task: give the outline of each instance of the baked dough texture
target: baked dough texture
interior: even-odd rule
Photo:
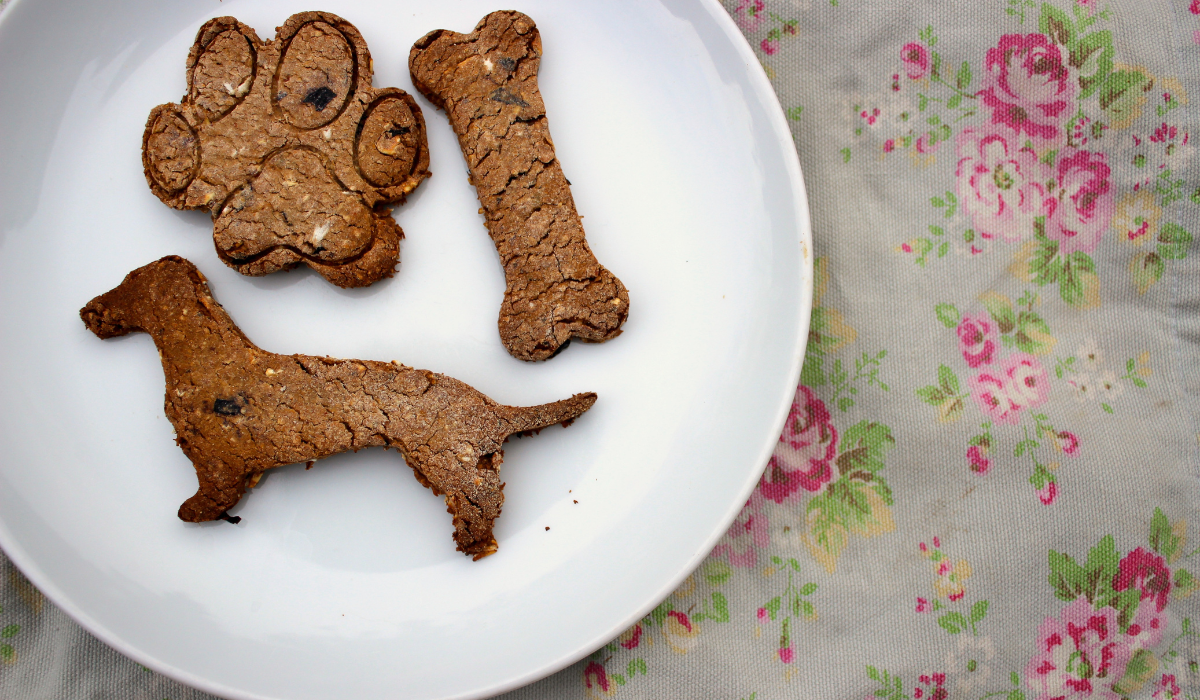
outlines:
[[[517,11],[498,11],[485,16],[470,35],[437,29],[418,40],[410,51],[409,67],[414,86],[439,109],[444,109],[457,136],[506,277],[506,289],[498,321],[502,342],[513,356],[530,362],[554,356],[572,337],[588,342],[603,342],[618,335],[629,311],[629,294],[620,280],[599,263],[589,247],[565,176],[556,156],[537,79],[542,52],[541,37],[532,19]]]
[[[305,264],[339,287],[362,287],[394,274],[403,232],[392,218],[389,205],[400,203],[430,174],[427,139],[421,109],[410,95],[397,88],[372,89],[373,66],[367,46],[356,27],[334,14],[304,11],[288,18],[273,41],[262,42],[253,29],[231,17],[218,17],[201,26],[186,62],[187,93],[178,104],[162,104],[151,111],[143,135],[142,156],[145,176],[152,192],[172,208],[209,210],[214,222],[214,243],[221,260],[243,274],[257,276]]]
[[[504,441],[510,436],[574,420],[596,402],[595,393],[582,393],[561,401],[532,407],[503,406],[462,382],[444,375],[386,362],[281,354],[264,351],[250,342],[211,295],[206,280],[190,261],[171,255],[129,273],[119,287],[92,300],[79,312],[88,329],[103,339],[138,331],[150,333],[159,351],[166,382],[165,411],[177,434],[177,442],[194,466],[200,486],[178,509],[179,518],[190,523],[228,518],[227,512],[267,469],[375,446],[396,447],[421,483],[443,497],[452,517],[457,549],[478,559],[498,549],[491,529],[504,501],[500,472]]]

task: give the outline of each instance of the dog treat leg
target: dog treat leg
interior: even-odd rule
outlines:
[[[548,359],[572,338],[599,343],[617,336],[628,314],[629,300],[625,285],[598,262],[589,247],[566,178],[555,155],[537,79],[542,50],[539,32],[531,18],[516,11],[499,11],[485,16],[470,35],[437,29],[414,43],[408,63],[415,87],[446,114],[458,138],[506,276],[506,290],[499,316],[500,339],[513,356],[528,361]]]
[[[151,335],[159,351],[166,380],[165,412],[176,431],[178,443],[195,467],[199,488],[178,510],[181,520],[196,522],[230,518],[227,513],[265,470],[371,446],[397,447],[422,484],[443,496],[453,519],[456,548],[477,559],[497,551],[491,529],[504,501],[499,471],[503,456],[502,445],[509,436],[573,420],[594,405],[596,394],[587,393],[537,407],[504,407],[457,379],[395,363],[270,353],[251,343],[212,297],[204,277],[190,262],[172,255],[131,272],[117,288],[92,300],[80,313],[86,327],[103,339],[140,331]]]

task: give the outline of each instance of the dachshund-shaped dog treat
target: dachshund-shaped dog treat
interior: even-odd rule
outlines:
[[[138,331],[150,333],[160,353],[166,380],[165,411],[177,434],[177,442],[194,465],[199,482],[198,491],[180,506],[178,516],[189,523],[229,518],[227,512],[267,469],[373,446],[397,447],[421,483],[443,496],[454,525],[457,549],[477,559],[497,551],[491,528],[504,503],[499,471],[503,444],[509,436],[573,420],[592,406],[597,396],[590,392],[550,404],[521,408],[501,405],[454,378],[393,363],[277,354],[264,351],[247,339],[211,295],[204,276],[188,261],[172,255],[131,272],[117,288],[92,300],[80,313],[86,327],[103,339]]]
[[[589,342],[602,342],[617,336],[628,314],[628,292],[619,279],[598,263],[588,245],[567,181],[556,157],[537,80],[542,50],[540,35],[532,19],[518,12],[502,11],[486,15],[469,35],[438,29],[418,40],[410,51],[409,67],[415,87],[437,107],[445,110],[459,142],[505,272],[506,290],[499,316],[500,339],[513,356],[528,361],[548,359],[573,337]]]
[[[361,287],[393,274],[403,234],[386,205],[400,203],[430,174],[427,140],[421,110],[412,97],[398,88],[372,89],[372,61],[365,41],[353,25],[330,13],[306,12],[293,15],[277,31],[276,41],[261,42],[254,30],[231,17],[217,17],[202,26],[187,58],[187,93],[179,104],[162,104],[151,111],[144,131],[142,154],[146,179],[153,193],[172,208],[209,210],[214,222],[214,241],[221,260],[241,273],[257,276],[305,264],[339,287]]]

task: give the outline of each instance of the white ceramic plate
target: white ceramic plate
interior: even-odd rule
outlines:
[[[540,80],[558,151],[595,253],[630,289],[631,313],[622,336],[602,345],[574,344],[550,362],[529,365],[509,357],[499,342],[495,321],[504,281],[448,122],[424,100],[434,175],[395,215],[406,232],[399,275],[362,291],[339,290],[305,269],[250,280],[217,261],[206,214],[172,211],[153,197],[142,176],[139,145],[148,110],[184,94],[184,59],[198,27],[214,15],[233,14],[267,38],[291,13],[315,8],[282,0],[70,2],[63,0],[12,0],[0,21],[0,508],[0,545],[42,590],[88,629],[127,655],[188,684],[231,698],[476,697],[520,686],[568,665],[612,638],[664,597],[705,555],[743,504],[776,440],[796,383],[807,331],[811,278],[809,219],[799,165],[784,117],[761,68],[735,26],[714,0],[525,1],[519,8],[538,21],[545,48]],[[272,351],[400,361],[460,378],[502,403],[526,405],[596,390],[599,403],[572,426],[509,443],[504,464],[507,501],[496,528],[500,552],[477,563],[455,552],[444,504],[416,482],[395,451],[372,450],[275,470],[234,509],[242,523],[182,524],[176,507],[196,489],[193,468],[174,442],[162,409],[163,379],[152,342],[145,334],[102,342],[84,329],[77,310],[133,269],[167,254],[185,255],[207,275],[215,295],[252,340]],[[341,0],[334,9],[362,30],[375,60],[375,85],[412,89],[405,62],[412,42],[434,27],[468,31],[495,3]]]

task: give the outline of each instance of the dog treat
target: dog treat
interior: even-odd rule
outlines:
[[[617,336],[628,314],[628,292],[620,280],[599,264],[589,247],[565,176],[556,157],[537,80],[542,50],[540,35],[532,19],[516,11],[500,11],[485,16],[470,35],[437,29],[418,40],[410,51],[409,66],[414,86],[439,109],[444,109],[458,138],[505,273],[507,286],[499,317],[500,339],[514,357],[530,361],[551,358],[573,337],[588,342],[602,342]]]
[[[403,234],[386,205],[400,203],[430,174],[426,131],[420,108],[412,97],[398,88],[372,89],[373,64],[365,42],[354,26],[331,13],[305,12],[293,15],[278,29],[275,41],[261,42],[254,30],[231,17],[218,17],[201,26],[187,59],[187,93],[178,104],[161,104],[150,112],[143,137],[142,156],[146,179],[153,193],[172,208],[209,210],[214,222],[214,243],[222,261],[244,274],[257,276],[305,264],[339,287],[362,287],[394,273]]]
[[[230,519],[227,512],[267,469],[373,446],[397,447],[419,481],[444,498],[453,519],[457,549],[478,559],[498,549],[491,529],[504,501],[499,473],[505,440],[510,436],[573,420],[592,406],[597,396],[591,392],[553,403],[530,407],[503,406],[455,378],[394,363],[271,353],[256,347],[239,329],[211,295],[204,276],[187,260],[171,255],[131,272],[117,288],[92,300],[80,313],[85,325],[101,339],[140,331],[151,335],[159,351],[166,380],[165,412],[175,429],[179,446],[193,463],[199,482],[199,490],[179,507],[179,519],[190,522]]]

